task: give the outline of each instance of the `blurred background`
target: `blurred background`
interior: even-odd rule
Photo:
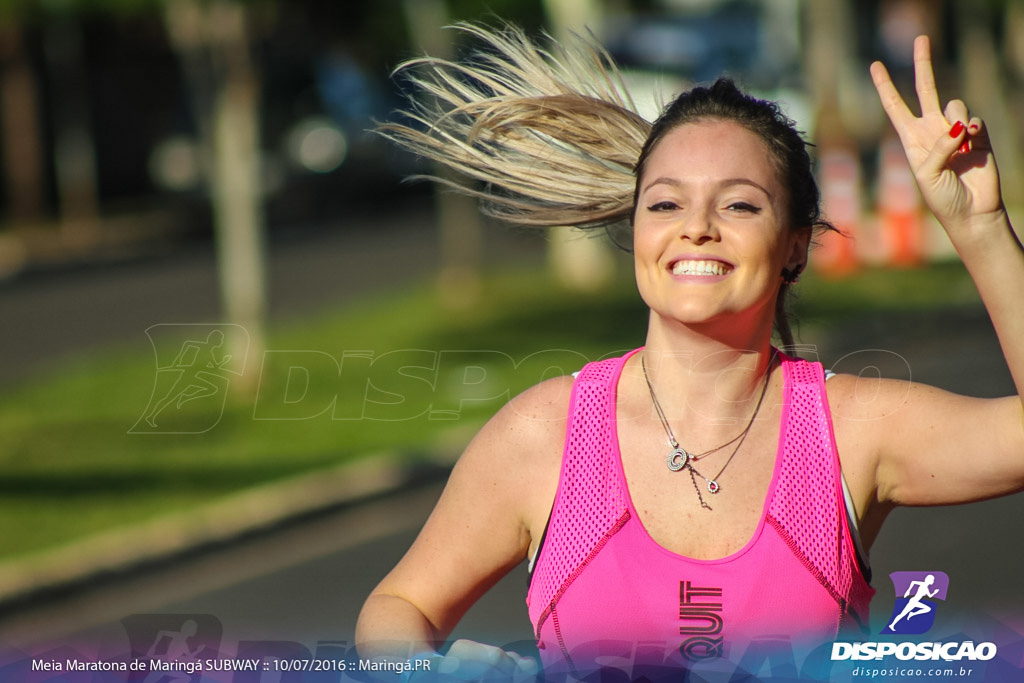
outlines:
[[[823,184],[840,186],[829,196],[835,214],[856,223],[896,204],[878,178],[887,172],[884,152],[890,135],[864,66],[882,58],[902,85],[910,85],[910,42],[917,33],[932,35],[939,84],[983,113],[999,137],[1002,172],[1011,188],[1019,178],[1019,117],[1012,116],[1024,67],[1021,25],[1024,8],[1012,0],[976,3],[909,0],[878,2],[755,2],[700,0],[495,0],[412,0],[371,3],[99,0],[8,1],[2,4],[0,33],[3,242],[0,246],[0,276],[11,279],[42,270],[136,258],[236,231],[261,233],[261,242],[334,221],[361,208],[402,201],[424,189],[398,183],[414,166],[368,132],[375,120],[387,120],[402,97],[389,72],[402,60],[425,52],[450,56],[463,49],[458,32],[441,28],[456,21],[509,21],[556,37],[589,32],[606,45],[619,63],[642,110],[653,118],[659,101],[691,83],[730,73],[750,89],[782,101],[821,151]],[[856,244],[862,258],[874,262],[909,260],[942,248],[935,244],[905,244],[887,233],[885,245]]]
[[[400,61],[425,53],[453,58],[474,47],[447,26],[459,21],[514,22],[542,41],[590,32],[609,49],[639,107],[650,117],[677,91],[727,72],[756,94],[779,100],[814,144],[827,215],[848,237],[823,240],[796,304],[805,351],[840,369],[881,371],[980,396],[1013,391],[984,310],[936,224],[927,216],[869,79],[868,63],[882,59],[909,100],[912,90],[911,44],[916,34],[930,34],[940,94],[964,99],[991,127],[1011,214],[1020,193],[1024,48],[1024,2],[948,0],[375,0],[3,0],[0,14],[0,529],[0,645],[37,649],[98,627],[124,639],[123,618],[139,612],[213,614],[233,639],[273,637],[311,647],[324,639],[348,642],[359,603],[411,540],[457,451],[503,399],[542,378],[642,343],[646,315],[630,281],[630,261],[607,241],[564,230],[523,231],[480,219],[473,202],[403,178],[429,169],[368,131],[400,108],[405,94],[390,73]],[[969,590],[970,605],[1013,612],[1024,603],[1016,548],[1006,548],[1019,507],[1011,498],[957,511],[906,511],[876,545],[880,612],[886,614],[886,569],[942,568]],[[506,638],[523,638],[522,576],[470,615],[463,629],[504,634],[507,610],[520,610]]]

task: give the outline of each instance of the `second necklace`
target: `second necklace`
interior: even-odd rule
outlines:
[[[660,421],[667,434],[668,442],[672,449],[667,456],[666,464],[671,471],[688,470],[701,506],[708,510],[713,510],[705,501],[696,480],[698,476],[705,481],[708,491],[712,494],[720,493],[721,487],[718,481],[742,445],[754,422],[765,397],[770,377],[770,369],[774,358],[773,354],[758,401],[751,417],[744,429],[735,437],[726,443],[699,454],[690,453],[682,448],[674,435],[654,390],[646,369],[645,356],[641,354],[641,363],[645,380],[654,406]],[[720,470],[713,478],[709,479],[693,467],[695,462],[736,442],[738,443]]]

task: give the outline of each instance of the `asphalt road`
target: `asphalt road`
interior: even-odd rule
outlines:
[[[201,242],[138,258],[98,265],[33,272],[0,284],[0,384],[9,384],[55,367],[64,359],[72,359],[114,346],[149,350],[145,329],[160,323],[205,323],[221,321],[215,254],[210,242]],[[402,287],[421,280],[435,270],[441,257],[434,217],[428,198],[416,197],[373,211],[363,208],[330,224],[274,229],[267,253],[267,299],[269,323],[286,321],[384,289]],[[542,239],[536,234],[488,228],[481,243],[483,264],[542,258]]]
[[[368,592],[408,546],[440,491],[436,482],[400,494],[322,515],[212,551],[126,576],[113,576],[84,590],[39,601],[15,613],[0,615],[0,644],[40,652],[50,648],[79,648],[102,652],[123,651],[132,626],[122,620],[133,615],[165,614],[164,622],[196,617],[203,625],[219,624],[220,643],[229,648],[247,641],[272,642],[283,651],[343,649],[351,643],[357,610]],[[156,322],[209,320],[216,315],[211,256],[196,252],[154,263],[35,279],[4,288],[0,318],[25,334],[0,336],[0,358],[26,360],[2,365],[7,379],[73,352],[111,342],[143,344],[143,329]],[[962,507],[896,511],[872,551],[875,584],[874,620],[885,619],[894,601],[887,575],[896,570],[940,570],[950,575],[950,602],[956,610],[1017,619],[1024,615],[1024,555],[1019,542],[1023,502],[1019,496]],[[1004,395],[1012,389],[997,343],[983,311],[972,309],[923,314],[880,316],[870,323],[839,329],[813,342],[828,365],[847,357],[845,369],[879,367],[881,372],[976,395]],[[424,217],[411,214],[390,221],[388,230],[362,230],[358,249],[352,236],[325,234],[286,244],[275,255],[274,315],[284,316],[353,295],[375,285],[364,267],[373,259],[385,259],[403,277],[426,271],[435,253],[429,232],[408,227]],[[525,607],[526,571],[520,568],[496,587],[463,621],[456,635],[504,643],[530,639]],[[537,256],[536,245],[517,239],[491,246],[505,258],[515,252],[528,259]],[[963,468],[970,468],[970,454],[965,454]]]

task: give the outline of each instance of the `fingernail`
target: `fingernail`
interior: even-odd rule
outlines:
[[[965,140],[958,148],[959,153],[964,154],[968,153],[970,150],[970,145],[969,141]]]
[[[976,124],[971,124],[969,127],[969,131],[974,132],[978,131],[980,128],[979,124],[974,123]]]
[[[965,127],[962,121],[957,121],[952,127],[949,133],[950,137],[955,138],[959,137],[964,130]]]

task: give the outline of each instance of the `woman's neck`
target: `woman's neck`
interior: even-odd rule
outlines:
[[[690,326],[661,324],[652,320],[645,348],[629,367],[633,392],[643,402],[648,380],[667,414],[682,419],[698,419],[716,422],[730,422],[748,417],[753,405],[764,386],[777,352],[771,345],[770,326],[759,334],[728,338],[708,335],[705,331]]]

